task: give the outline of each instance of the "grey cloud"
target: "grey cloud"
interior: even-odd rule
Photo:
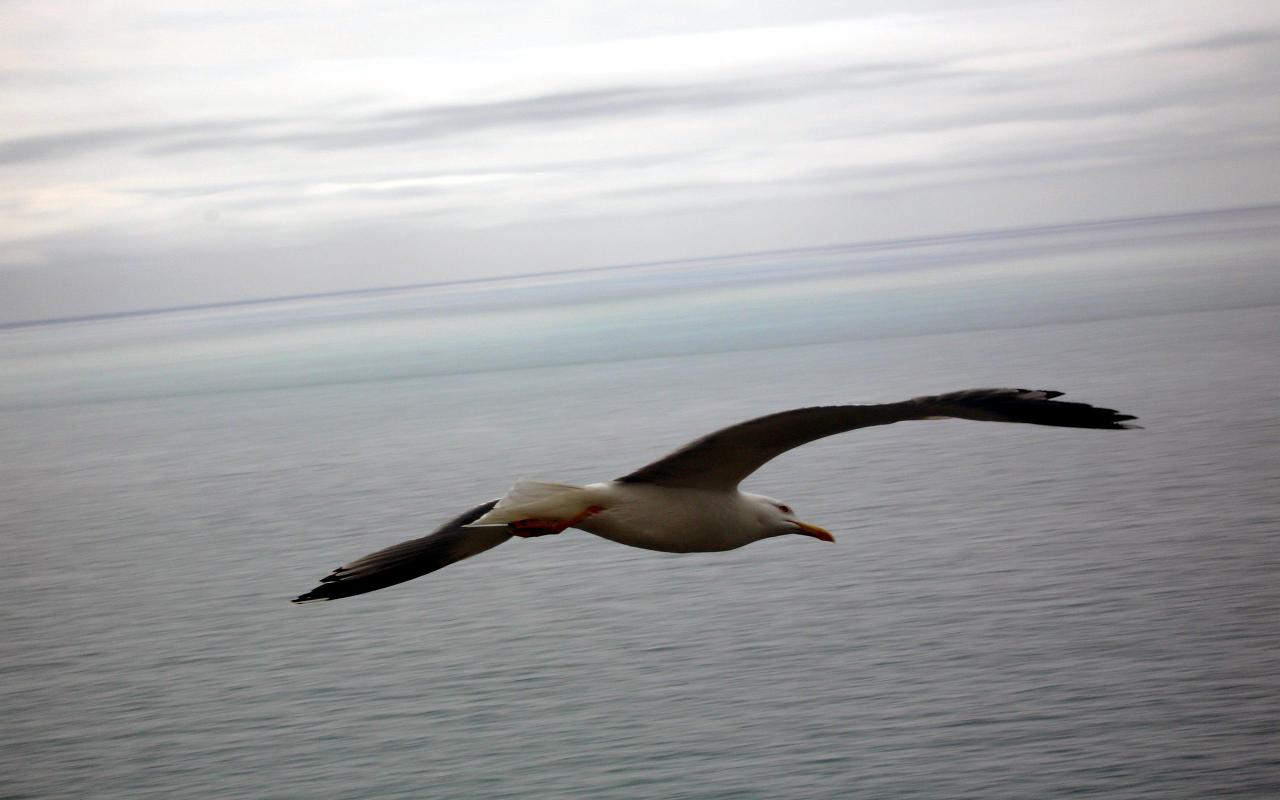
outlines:
[[[141,148],[146,154],[162,156],[204,151],[231,151],[269,147],[324,151],[404,145],[499,130],[711,110],[790,100],[870,88],[888,88],[924,82],[968,80],[967,91],[990,95],[1009,94],[1025,95],[1036,82],[1036,70],[1019,71],[1016,80],[988,72],[967,72],[945,59],[870,63],[821,71],[743,80],[726,79],[669,86],[637,85],[555,93],[483,103],[422,106],[345,119],[235,119],[215,123],[109,127],[0,141],[0,163],[68,158],[108,149]],[[924,122],[893,130],[935,130],[981,122],[996,122],[1017,119],[1057,119],[1147,109],[1189,100],[1204,102],[1232,90],[1257,93],[1259,86],[1188,87],[1163,97],[1136,98],[1114,103],[1006,108]],[[1168,47],[1164,49],[1209,49],[1266,45],[1280,40],[1280,29],[1230,31]],[[1050,76],[1040,75],[1043,86],[1054,82]]]
[[[447,194],[447,190],[437,186],[397,186],[393,187],[356,187],[320,196],[284,191],[257,196],[239,198],[224,202],[217,207],[221,210],[251,210],[263,208],[302,207],[312,206],[339,197],[356,200],[363,199],[410,199],[428,197],[436,197]],[[405,211],[406,215],[417,216],[422,215],[418,209]]]
[[[944,62],[893,62],[748,81],[728,80],[669,86],[636,86],[554,94],[474,105],[436,106],[392,112],[366,118],[351,130],[288,138],[301,145],[327,149],[398,143],[455,136],[499,128],[651,115],[683,111],[700,111],[790,99],[842,91],[855,87],[895,85],[953,75]]]
[[[784,182],[774,181],[773,184],[849,186],[861,180],[890,179],[899,186],[910,185],[916,178],[925,177],[930,185],[950,185],[991,182],[1005,176],[1019,176],[1067,173],[1099,167],[1109,170],[1128,165],[1185,163],[1196,160],[1208,160],[1237,153],[1268,153],[1275,150],[1276,141],[1225,142],[1212,132],[1172,132],[1156,143],[1143,138],[1137,148],[1133,139],[1120,139],[1066,143],[1049,141],[1011,152],[987,153],[949,159],[942,167],[934,162],[920,168],[899,164],[862,166],[815,170]]]
[[[595,158],[532,162],[489,163],[471,167],[456,167],[445,170],[409,172],[382,172],[351,174],[316,174],[304,178],[264,180],[136,188],[129,190],[132,194],[150,198],[171,199],[204,198],[225,195],[261,194],[280,203],[297,201],[299,190],[322,184],[336,185],[347,183],[354,184],[350,188],[332,190],[333,195],[376,196],[397,192],[403,195],[424,195],[442,190],[428,186],[379,188],[375,184],[382,181],[428,181],[436,179],[491,175],[495,173],[528,174],[549,172],[560,173],[597,173],[618,170],[628,170],[694,159],[700,154],[694,151],[668,151],[661,154],[612,158]],[[254,199],[246,199],[245,203],[263,204]]]
[[[719,81],[673,86],[639,86],[559,93],[487,103],[436,106],[388,112],[337,125],[336,129],[268,136],[252,135],[237,137],[196,137],[160,144],[152,152],[167,154],[201,150],[267,146],[288,146],[327,150],[406,144],[505,128],[549,125],[568,122],[626,118],[681,111],[696,111],[754,104],[843,91],[856,87],[897,85],[953,77],[961,74],[943,62],[904,62],[871,65],[752,81]]]
[[[64,133],[18,138],[0,142],[0,163],[8,163],[54,159],[133,142],[144,141],[157,135],[158,131],[153,128],[103,128]]]
[[[200,132],[220,131],[229,134],[238,133],[264,121],[258,118],[231,121],[154,125],[108,127],[16,138],[0,142],[0,163],[10,163],[59,159],[126,145],[139,144]]]
[[[170,155],[209,150],[230,150],[275,146],[328,150],[395,145],[450,137],[509,127],[542,126],[568,122],[624,118],[674,112],[704,110],[783,100],[873,86],[889,86],[955,77],[959,73],[941,61],[879,63],[763,79],[711,81],[673,86],[626,86],[586,91],[565,92],[486,103],[427,106],[369,115],[355,120],[322,122],[295,120],[298,132],[280,133],[263,130],[269,123],[282,124],[286,120],[243,119],[203,124],[181,124],[102,128],[0,141],[0,163],[67,158],[109,148],[140,146],[151,155]]]
[[[758,88],[739,86],[710,85],[666,88],[624,87],[588,92],[565,93],[503,102],[430,108],[366,120],[354,129],[346,132],[327,132],[294,139],[297,144],[324,149],[336,149],[436,139],[514,126],[535,126],[568,121],[581,121],[646,115],[680,110],[717,108],[761,101],[764,95]]]
[[[1194,106],[1203,110],[1229,105],[1249,96],[1269,94],[1271,87],[1264,81],[1246,79],[1227,86],[1220,84],[1209,86],[1186,86],[1113,100],[1080,101],[1051,104],[1038,103],[1009,105],[959,114],[940,115],[906,123],[886,125],[881,131],[888,133],[929,132],[965,128],[981,124],[1089,119],[1107,116],[1139,113],[1169,108]],[[1164,136],[1173,136],[1177,132],[1166,132]]]
[[[1222,32],[1209,36],[1180,42],[1156,48],[1162,51],[1209,50],[1233,49],[1280,44],[1280,28],[1265,28],[1260,30],[1246,29]]]

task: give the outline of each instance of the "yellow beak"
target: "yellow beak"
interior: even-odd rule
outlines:
[[[793,520],[791,521],[798,529],[797,533],[801,533],[823,541],[831,542],[835,542],[834,536],[829,532],[823,528],[798,521]]]

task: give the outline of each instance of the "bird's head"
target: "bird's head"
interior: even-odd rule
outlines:
[[[835,542],[833,535],[823,528],[805,523],[797,519],[792,509],[787,504],[772,498],[760,495],[747,495],[755,505],[759,521],[765,532],[762,538],[790,534],[801,534],[829,542]]]

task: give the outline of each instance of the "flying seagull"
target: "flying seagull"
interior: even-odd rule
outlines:
[[[582,486],[519,480],[504,497],[478,505],[425,537],[404,542],[357,559],[325,576],[318,587],[294,599],[298,603],[335,599],[361,594],[416,578],[499,545],[514,536],[526,538],[560,533],[574,527],[629,546],[674,553],[725,551],[783,534],[800,534],[831,543],[835,538],[823,528],[800,521],[788,505],[768,497],[739,491],[739,483],[776,456],[811,441],[855,429],[903,421],[954,418],[1078,428],[1123,429],[1139,427],[1124,423],[1136,417],[1082,403],[1056,401],[1057,391],[999,388],[966,390],[886,404],[825,406],[795,409],[752,419],[701,437],[661,459],[616,480]]]

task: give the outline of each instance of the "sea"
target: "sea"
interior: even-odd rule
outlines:
[[[0,787],[4,798],[961,798],[1187,798],[1280,796],[1280,223],[1280,209],[1261,208],[795,250],[510,278],[11,324],[0,330]],[[752,416],[803,405],[886,401],[982,385],[1045,388],[1139,416],[1143,431],[1090,431],[959,421],[911,422],[836,436],[789,452],[750,477],[744,488],[782,499],[838,540],[779,537],[724,554],[669,555],[627,548],[580,532],[513,542],[409,583],[346,600],[298,606],[288,602],[342,562],[424,532],[526,477],[582,484],[624,474],[698,435]]]

